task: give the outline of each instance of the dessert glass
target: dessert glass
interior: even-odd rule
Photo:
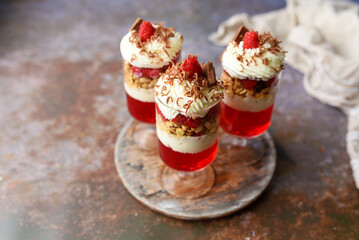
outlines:
[[[127,106],[130,113],[135,119],[141,122],[151,124],[155,123],[155,108],[154,87],[161,73],[164,73],[169,66],[180,60],[183,37],[173,28],[169,27],[165,27],[161,24],[147,22],[139,17],[134,23],[129,32],[125,35],[121,41],[121,51],[123,59],[124,79],[124,85],[126,93],[127,102]],[[141,28],[143,24],[151,29],[144,29],[146,39],[141,34]],[[148,35],[148,31],[152,30],[152,35]]]
[[[219,114],[220,110],[219,101],[210,107],[201,110],[196,113],[199,115],[204,115],[204,117],[193,118],[189,117],[182,111],[170,108],[167,104],[156,98],[156,125],[158,140],[158,145],[160,158],[166,165],[162,174],[162,183],[165,189],[171,194],[179,197],[192,199],[197,198],[207,193],[211,188],[214,182],[214,174],[212,168],[209,166],[215,158],[217,153],[218,145]],[[171,112],[177,112],[176,117],[170,120],[165,117],[164,111]]]
[[[264,86],[256,88],[251,90],[247,90],[240,85],[240,81],[235,89],[227,89],[224,94],[224,99],[221,105],[221,126],[227,133],[244,138],[254,138],[264,133],[269,127],[271,123],[271,117],[274,105],[274,102],[281,74],[278,74],[268,81],[272,82],[270,85],[265,82],[257,81]],[[225,72],[223,72],[222,79],[231,77]]]
[[[220,59],[223,67],[222,77],[221,79],[225,89],[224,94],[224,99],[221,105],[221,127],[225,132],[221,138],[227,147],[238,150],[238,156],[248,164],[254,163],[261,159],[264,147],[261,136],[270,126],[274,102],[282,70],[285,53],[280,46],[280,41],[273,37],[268,33],[259,34],[254,31],[250,31],[242,26],[238,31],[234,39],[227,46]]]
[[[155,122],[155,99],[154,88],[161,74],[165,72],[169,67],[179,61],[181,57],[181,50],[183,41],[183,37],[173,28],[169,27],[165,27],[161,24],[147,22],[142,19],[138,18],[129,31],[121,40],[121,51],[123,59],[124,79],[124,86],[126,94],[127,106],[129,112],[133,118],[137,120],[136,125],[136,130],[134,136],[136,142],[142,149],[152,149],[156,147],[156,133],[154,124]]]
[[[154,87],[161,73],[164,73],[169,66],[179,61],[181,56],[181,51],[179,51],[175,57],[171,61],[171,63],[160,68],[142,68],[132,65],[128,62],[124,60],[124,85],[126,93],[127,104],[128,110],[132,116],[138,121],[151,124],[155,123],[155,112],[154,91]],[[144,76],[142,72],[149,72],[149,76]]]
[[[195,55],[188,55],[185,60],[172,66],[161,76],[155,88],[156,114],[156,128],[158,140],[158,145],[159,155],[161,159],[166,165],[161,176],[163,187],[171,194],[183,198],[197,198],[207,193],[211,188],[214,182],[214,172],[209,166],[216,156],[218,147],[218,133],[219,125],[220,101],[223,97],[223,86],[216,76],[212,61],[200,64]]]

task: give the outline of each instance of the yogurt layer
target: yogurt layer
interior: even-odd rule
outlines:
[[[126,93],[133,98],[140,101],[145,102],[155,102],[155,97],[154,90],[153,88],[149,89],[132,87],[130,86],[125,82],[124,85]]]
[[[253,97],[243,97],[236,95],[230,95],[226,94],[225,93],[223,102],[227,105],[237,110],[242,111],[255,112],[259,112],[265,110],[271,106],[274,102],[276,92],[271,92],[265,97],[257,99]]]
[[[207,149],[215,143],[217,139],[218,133],[216,132],[210,135],[204,135],[196,137],[186,136],[179,137],[175,135],[170,134],[162,130],[157,126],[157,135],[159,139],[165,146],[170,148],[175,151],[182,153],[198,153],[203,151]]]

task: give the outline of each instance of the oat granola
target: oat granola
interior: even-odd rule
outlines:
[[[218,123],[217,118],[214,118],[204,121],[196,128],[189,127],[182,124],[179,124],[174,122],[170,120],[164,120],[160,117],[162,116],[157,115],[157,120],[158,126],[161,130],[173,135],[176,135],[177,137],[190,136],[195,136],[210,135],[214,133],[215,133],[218,128]]]
[[[153,79],[145,77],[135,77],[131,69],[131,65],[129,62],[125,61],[124,64],[124,81],[131,87],[139,88],[150,89],[154,88],[156,84],[158,79],[157,78]]]
[[[229,95],[237,95],[241,97],[251,96],[257,99],[266,97],[270,92],[271,88],[267,87],[263,84],[257,84],[255,88],[248,90],[243,87],[238,79],[234,78],[232,78],[229,74],[224,71],[223,71],[221,79],[225,89],[225,93]]]

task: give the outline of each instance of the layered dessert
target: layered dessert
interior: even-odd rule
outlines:
[[[276,93],[279,76],[284,66],[285,51],[281,47],[279,41],[269,33],[258,34],[256,31],[250,31],[242,26],[237,33],[233,41],[228,44],[220,59],[220,61],[223,67],[223,71],[221,79],[225,89],[224,94],[224,99],[221,106],[221,127],[228,133],[242,137],[254,137],[259,135],[266,131],[270,124],[274,101]]]
[[[219,121],[220,101],[223,97],[223,89],[220,82],[216,77],[214,68],[211,62],[200,65],[195,55],[189,55],[187,59],[170,67],[159,79],[155,88],[156,102],[156,126],[159,143],[159,154],[164,163],[173,169],[181,171],[195,171],[203,168],[209,165],[215,158],[217,151],[217,144]]]
[[[124,61],[124,85],[126,93],[128,109],[133,117],[142,122],[151,123],[155,123],[155,105],[154,88],[161,74],[165,72],[170,65],[179,61],[181,53],[183,38],[174,28],[166,27],[162,24],[154,23],[138,18],[129,31],[123,38],[120,45],[122,54]]]

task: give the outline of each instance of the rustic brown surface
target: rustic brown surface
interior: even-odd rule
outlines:
[[[138,16],[148,20],[165,21],[167,25],[174,27],[184,35],[183,57],[190,53],[198,54],[201,62],[214,61],[217,73],[222,71],[217,60],[224,48],[211,45],[206,39],[208,34],[215,30],[219,23],[237,12],[259,13],[284,7],[284,1],[263,0],[243,1],[164,1],[96,0],[77,1],[55,0],[19,0],[0,2],[0,180],[0,240],[28,239],[201,239],[359,239],[359,193],[354,186],[345,145],[346,118],[339,110],[324,105],[307,95],[302,86],[302,75],[290,68],[285,69],[279,89],[270,132],[274,139],[278,155],[277,170],[269,187],[259,199],[246,209],[227,217],[209,221],[187,222],[166,217],[152,211],[133,199],[119,182],[114,163],[114,145],[117,135],[129,117],[125,105],[123,84],[118,77],[122,75],[119,41]]]
[[[132,120],[126,124],[117,139],[115,147],[115,161],[117,170],[122,182],[128,191],[138,200],[145,205],[158,212],[175,218],[189,220],[210,219],[228,215],[241,209],[247,206],[259,197],[268,185],[274,173],[276,162],[276,155],[273,142],[268,133],[264,134],[258,141],[263,143],[262,159],[255,161],[249,158],[245,158],[246,149],[236,145],[229,144],[230,136],[221,131],[219,140],[217,157],[211,165],[214,170],[215,180],[213,176],[213,170],[209,170],[211,174],[212,178],[208,187],[213,184],[212,189],[203,187],[189,194],[191,196],[202,196],[194,199],[177,198],[168,193],[178,192],[185,196],[186,183],[180,184],[174,184],[176,189],[168,188],[164,188],[163,178],[162,177],[164,165],[160,159],[156,147],[144,149],[143,144],[136,139],[135,134],[137,132],[142,131],[142,138],[149,135],[146,127],[150,129],[153,127]],[[202,184],[204,180],[197,182],[194,179],[187,184],[196,189],[196,185]],[[153,144],[154,142],[151,137],[147,137],[147,141]],[[182,181],[186,181],[186,177]]]

